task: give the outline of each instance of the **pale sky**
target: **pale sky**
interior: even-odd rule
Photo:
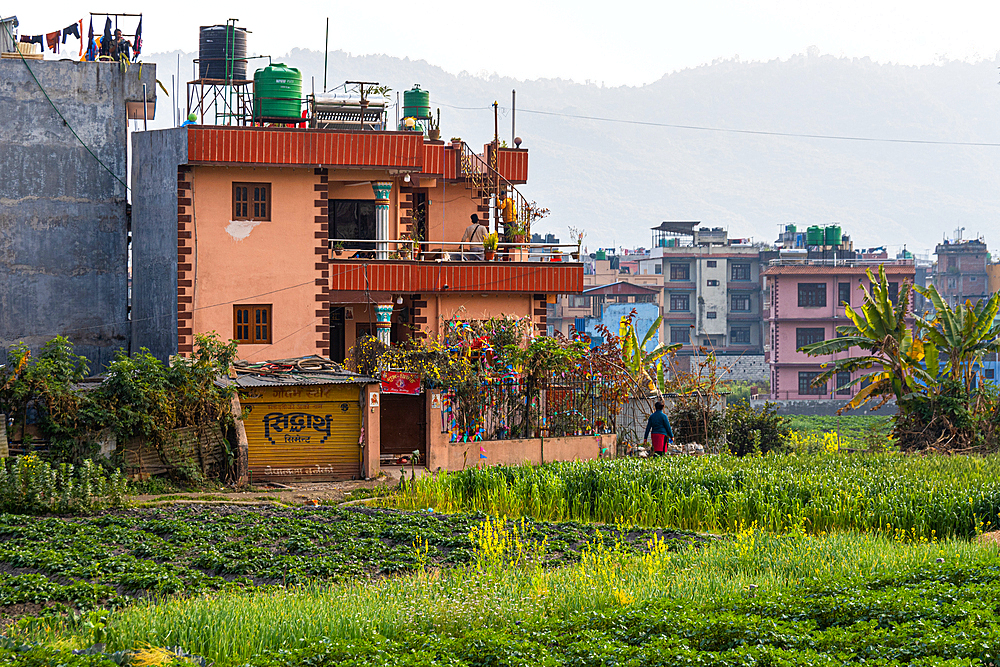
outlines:
[[[940,59],[991,59],[1000,49],[1000,7],[998,3],[854,0],[831,2],[776,0],[704,2],[618,2],[519,0],[492,3],[439,0],[432,2],[266,2],[250,0],[243,2],[101,2],[92,8],[144,14],[144,52],[197,51],[198,26],[224,23],[227,18],[239,18],[239,25],[253,32],[248,39],[251,53],[279,56],[296,47],[323,51],[325,17],[330,16],[330,49],[359,54],[381,54],[427,61],[452,73],[497,74],[523,79],[560,78],[616,85],[637,85],[654,81],[666,73],[734,57],[747,61],[784,58],[816,46],[821,53],[913,65],[932,63]],[[22,36],[56,31],[83,17],[86,31],[89,19],[79,2],[54,0],[6,6],[0,15],[18,14]]]

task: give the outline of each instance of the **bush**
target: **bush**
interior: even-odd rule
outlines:
[[[214,333],[196,336],[196,351],[189,357],[175,357],[170,365],[164,364],[144,349],[130,356],[121,350],[107,368],[102,382],[89,390],[80,390],[79,384],[89,372],[84,358],[75,355],[70,341],[60,336],[45,344],[35,359],[24,344],[15,345],[8,353],[9,364],[0,367],[0,409],[12,422],[11,439],[15,442],[18,429],[27,441],[26,425],[34,424],[41,439],[51,443],[47,459],[81,465],[98,452],[96,446],[85,439],[109,428],[120,445],[137,436],[161,450],[170,440],[172,429],[218,422],[225,427],[232,426],[231,401],[236,387],[216,385],[216,380],[227,373],[237,353],[236,342],[223,343]]]
[[[788,439],[790,432],[788,421],[777,414],[775,403],[765,403],[763,408],[756,410],[750,406],[749,401],[743,401],[728,408],[724,421],[730,453],[740,457],[756,453],[767,453],[773,451],[784,452],[788,451]]]

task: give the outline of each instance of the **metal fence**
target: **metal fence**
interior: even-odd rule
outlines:
[[[614,387],[598,378],[584,377],[557,377],[535,384],[528,381],[510,379],[486,382],[477,387],[448,392],[444,395],[445,425],[452,441],[482,441],[541,437],[558,437],[616,433],[619,415],[625,406]]]

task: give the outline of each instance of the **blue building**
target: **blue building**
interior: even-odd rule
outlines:
[[[618,335],[620,319],[626,317],[634,310],[636,314],[633,321],[637,334],[641,339],[660,315],[659,290],[623,282],[617,282],[609,285],[594,287],[584,290],[582,294],[590,304],[591,314],[587,317],[577,317],[574,321],[574,329],[579,333],[588,335],[591,340],[591,346],[596,347],[604,342],[604,334],[599,327],[604,327],[613,334]],[[651,351],[661,343],[661,327],[647,343],[646,350]]]

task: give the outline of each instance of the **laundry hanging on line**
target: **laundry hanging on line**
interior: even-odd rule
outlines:
[[[20,36],[19,42],[28,43],[39,44],[41,52],[45,52],[46,48],[53,53],[60,53],[60,44],[66,44],[67,36],[75,36],[79,41],[79,56],[83,56],[82,18],[76,22],[63,29],[47,33],[43,35],[34,35],[30,36],[24,35]]]

